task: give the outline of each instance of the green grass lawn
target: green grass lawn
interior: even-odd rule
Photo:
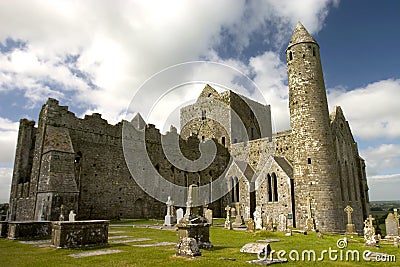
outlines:
[[[282,241],[271,243],[272,250],[284,250],[288,253],[292,250],[296,250],[300,253],[305,250],[314,250],[318,259],[323,250],[339,250],[336,244],[337,240],[344,236],[324,234],[324,238],[318,238],[315,232],[307,235],[294,234],[290,237],[285,237],[283,233],[262,231],[254,233],[243,231],[230,231],[218,226],[210,227],[210,239],[215,248],[201,250],[203,256],[192,259],[178,257],[174,256],[175,252],[174,246],[150,247],[134,247],[133,245],[154,243],[166,241],[177,243],[177,231],[172,231],[138,227],[144,223],[161,225],[162,221],[121,221],[111,222],[119,225],[110,227],[110,236],[129,236],[124,239],[141,238],[148,238],[152,240],[120,244],[111,243],[106,249],[124,250],[121,253],[81,258],[73,258],[67,255],[90,251],[98,250],[100,248],[81,250],[58,249],[50,247],[40,247],[29,244],[23,244],[17,241],[0,239],[0,266],[247,266],[257,266],[246,263],[247,260],[257,259],[256,255],[240,253],[240,249],[244,244],[267,238],[276,238]],[[283,266],[400,266],[400,249],[394,248],[393,244],[381,244],[380,248],[374,248],[364,247],[363,237],[355,237],[343,251],[343,260],[330,261],[327,253],[323,261],[290,261]],[[387,263],[367,262],[362,259],[363,250],[368,250],[387,253],[396,256],[397,262]],[[360,252],[360,262],[345,261],[345,254],[346,250],[356,250]],[[232,257],[235,261],[225,259]],[[133,223],[137,227],[132,227]]]

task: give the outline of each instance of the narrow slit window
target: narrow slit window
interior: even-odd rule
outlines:
[[[311,164],[311,158],[308,158],[308,164]]]
[[[312,50],[313,55],[315,58],[316,54],[315,47],[313,47]]]
[[[289,55],[289,60],[290,62],[293,58],[292,52],[290,50]]]

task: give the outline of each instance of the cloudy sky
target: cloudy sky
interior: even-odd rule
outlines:
[[[400,73],[400,61],[397,49],[400,41],[400,2],[396,0],[372,1],[307,0],[301,1],[282,0],[192,1],[94,1],[25,1],[0,1],[0,202],[7,202],[9,193],[19,118],[37,119],[40,109],[48,97],[56,98],[78,116],[99,112],[112,124],[122,119],[131,100],[148,78],[168,67],[185,62],[202,60],[218,62],[232,67],[249,76],[257,85],[267,103],[271,105],[276,131],[289,129],[286,64],[284,52],[297,21],[301,21],[320,45],[330,110],[336,105],[342,106],[359,146],[361,156],[366,160],[371,200],[388,200],[399,199],[400,172]],[[163,116],[197,95],[201,87],[196,84],[167,99],[168,103],[160,104],[147,119],[163,129]],[[166,89],[160,85],[146,88],[146,94],[157,96]],[[229,86],[230,74],[220,74],[217,78],[227,81],[225,85]],[[204,70],[210,78],[215,72]]]

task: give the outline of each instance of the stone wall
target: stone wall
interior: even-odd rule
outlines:
[[[15,173],[13,177],[13,189],[10,196],[13,209],[11,220],[57,220],[61,212],[61,205],[64,205],[64,216],[72,209],[76,211],[78,219],[142,218],[162,218],[165,214],[165,204],[154,199],[147,194],[138,186],[128,170],[123,153],[121,136],[122,124],[110,125],[98,114],[86,115],[84,119],[78,118],[64,106],[59,106],[58,101],[50,98],[40,113],[38,129],[31,130],[37,134],[32,139],[35,143],[32,155],[31,182],[25,182],[25,187],[29,188],[29,195],[22,194],[24,184],[18,182],[23,171],[29,173],[29,165],[22,171],[19,165],[22,160],[26,160],[26,153],[17,151]],[[194,173],[174,168],[165,156],[161,144],[162,134],[152,125],[145,126],[147,151],[155,169],[166,179],[182,186],[193,183],[205,184],[221,174],[229,159],[226,149],[221,145],[217,145],[219,155],[213,165],[203,171]],[[180,145],[183,155],[190,159],[195,159],[200,156],[199,145],[199,139],[181,140]],[[214,203],[209,206],[213,208],[217,217],[221,212],[221,204]],[[20,133],[21,138],[26,135],[24,129]],[[23,121],[20,127],[26,127]],[[32,121],[28,127],[33,127]]]

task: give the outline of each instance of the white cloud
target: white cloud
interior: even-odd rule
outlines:
[[[400,166],[400,144],[382,144],[377,147],[369,147],[366,149],[360,151],[360,155],[366,160],[367,170],[368,177],[377,177],[376,179],[384,177],[387,179],[391,178],[391,175],[387,176],[386,174],[394,173],[398,172],[398,166]],[[381,175],[385,174],[384,176]]]
[[[174,64],[201,58],[213,58],[213,47],[223,44],[221,29],[226,29],[234,35],[232,46],[245,46],[249,44],[251,34],[261,28],[265,29],[265,38],[272,37],[267,33],[278,29],[275,35],[287,42],[297,20],[302,20],[312,33],[322,27],[324,19],[330,6],[335,0],[310,0],[300,4],[289,1],[256,1],[252,2],[236,1],[233,6],[230,1],[209,1],[112,1],[16,1],[0,3],[0,37],[25,41],[28,45],[28,49],[15,51],[1,59],[0,84],[14,84],[25,90],[25,95],[33,103],[42,104],[46,96],[65,98],[72,97],[74,102],[86,103],[92,109],[101,110],[111,122],[115,122],[140,84],[157,71]],[[97,88],[93,90],[88,81],[71,73],[71,68],[75,68],[86,75]],[[77,55],[77,61],[73,63],[65,63],[66,55]],[[49,80],[57,83],[62,89],[55,89],[45,84]]]
[[[251,58],[249,64],[252,71],[255,75],[254,81],[262,92],[268,104],[271,104],[271,113],[276,132],[289,129],[288,89],[284,82],[287,80],[286,64],[280,60],[279,55],[270,51],[268,51],[259,56]]]
[[[364,139],[368,139],[384,137],[389,138],[400,138],[400,121],[398,117],[400,113],[400,105],[397,103],[400,98],[400,80],[389,79],[371,83],[364,87],[349,91],[341,89],[331,89],[328,96],[331,111],[333,106],[338,105],[342,107],[354,133],[358,137]]]
[[[14,160],[15,151],[18,133],[18,129],[19,125],[17,122],[11,122],[10,120],[6,119],[0,117],[0,146],[1,150],[0,157],[0,163],[6,163],[13,162]]]
[[[8,203],[9,201],[9,197],[11,185],[12,175],[12,169],[10,168],[0,168],[0,203]]]

